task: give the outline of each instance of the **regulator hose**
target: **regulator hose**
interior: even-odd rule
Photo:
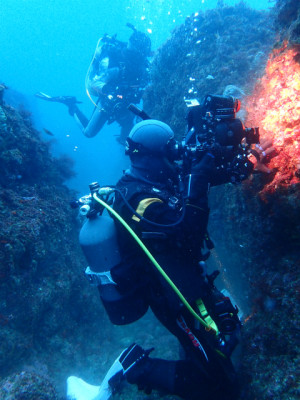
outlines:
[[[128,207],[130,211],[142,221],[154,226],[159,227],[165,228],[174,227],[178,225],[183,221],[185,214],[186,209],[185,208],[185,204],[183,201],[182,208],[182,212],[180,217],[176,222],[168,224],[164,224],[156,223],[144,217],[137,212],[129,203],[124,195],[119,189],[115,188],[114,190],[119,193],[127,207]]]
[[[218,332],[211,327],[197,314],[177,287],[174,283],[165,272],[141,240],[127,223],[116,211],[100,198],[97,195],[97,193],[93,193],[93,198],[110,212],[125,228],[131,235],[147,256],[155,267],[160,273],[176,294],[185,306],[195,319],[199,321],[202,326],[208,331],[212,331],[216,336]]]

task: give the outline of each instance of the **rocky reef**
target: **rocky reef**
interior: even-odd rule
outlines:
[[[91,341],[90,350],[94,349],[95,341],[90,338],[102,340],[99,330],[101,322],[98,299],[86,283],[82,273],[85,263],[78,242],[79,223],[75,212],[70,208],[69,203],[74,196],[64,184],[65,180],[73,174],[71,160],[66,157],[54,158],[47,144],[42,141],[39,133],[32,126],[30,113],[23,109],[19,111],[4,103],[1,95],[0,114],[0,211],[1,215],[0,224],[0,378],[7,379],[0,384],[1,399],[55,399],[54,390],[48,382],[60,381],[64,385],[65,375],[72,364],[85,358],[84,347],[79,346],[79,340],[83,337]],[[26,396],[22,394],[19,386],[30,387]],[[1,91],[6,90],[5,85],[1,85]],[[47,386],[44,395],[39,395]],[[34,386],[37,391],[34,396]]]
[[[187,112],[185,100],[193,98],[201,98],[208,93],[222,94],[228,85],[234,85],[242,88],[242,93],[247,94],[251,92],[258,77],[262,74],[275,39],[275,34],[272,20],[267,12],[253,10],[242,2],[234,7],[227,7],[220,4],[218,8],[204,12],[199,11],[187,18],[184,24],[175,29],[171,37],[159,50],[152,63],[152,84],[145,96],[144,103],[145,110],[154,118],[160,119],[172,126],[179,138],[185,133],[186,125],[184,118]]]
[[[270,13],[252,10],[242,2],[234,7],[227,7],[221,1],[216,9],[204,13],[198,12],[186,19],[185,23],[174,31],[172,37],[159,50],[153,62],[152,84],[145,96],[145,111],[153,117],[170,124],[179,139],[186,133],[186,100],[194,98],[200,99],[206,94],[230,94],[241,99],[243,109],[238,115],[243,121],[263,124],[262,137],[269,135],[265,116],[258,119],[258,114],[265,111],[262,105],[263,101],[271,110],[273,121],[278,127],[278,136],[271,136],[278,146],[273,158],[268,161],[272,171],[269,175],[255,174],[241,185],[229,184],[214,188],[210,195],[211,210],[210,233],[216,245],[211,263],[220,268],[223,281],[244,307],[243,350],[239,369],[242,385],[242,399],[295,399],[299,397],[299,282],[300,208],[300,182],[298,173],[299,155],[299,69],[299,2],[279,0]],[[289,75],[295,84],[293,95],[283,99],[289,105],[286,111],[278,109],[274,101],[289,86]],[[279,86],[266,89],[265,83],[266,65],[272,71],[280,74]],[[286,67],[283,55],[291,49],[293,76],[280,67]],[[274,66],[269,64],[280,54],[280,62]],[[277,85],[270,75],[268,80]]]
[[[77,375],[90,382],[97,384],[120,351],[134,340],[146,347],[157,347],[155,356],[171,359],[177,356],[178,344],[149,314],[133,326],[125,327],[112,326],[99,303],[97,293],[88,286],[82,273],[85,263],[77,241],[80,227],[76,211],[70,209],[69,202],[75,195],[63,184],[72,174],[72,161],[65,157],[53,158],[49,145],[43,142],[32,124],[30,112],[24,108],[16,109],[4,103],[2,97],[5,84],[0,89],[0,340],[0,398],[4,400],[64,399],[64,381],[69,374]],[[242,388],[241,400],[293,400],[299,398],[299,275],[300,203],[298,178],[294,168],[290,179],[274,181],[278,175],[276,165],[270,175],[255,174],[240,186],[226,185],[212,189],[210,198],[211,208],[210,233],[216,244],[212,260],[221,271],[221,276],[242,306],[244,313],[243,343],[239,371]],[[238,117],[256,122],[249,110],[247,99],[252,99],[258,83],[261,89],[266,66],[271,52],[285,46],[295,52],[294,60],[299,63],[299,1],[278,0],[271,12],[252,10],[242,2],[232,8],[219,1],[216,9],[193,14],[173,32],[169,40],[159,49],[152,62],[152,84],[148,89],[144,99],[144,109],[150,115],[171,125],[179,139],[185,134],[187,109],[185,100],[200,98],[207,93],[230,94],[242,98],[244,106]],[[130,387],[118,399],[142,399],[147,396]],[[295,128],[288,123],[285,127],[289,135],[286,147],[293,148],[297,145],[297,131],[292,138],[289,129]],[[287,154],[279,159],[282,165],[291,156]],[[161,398],[156,392],[147,399]]]
[[[287,41],[291,45],[296,46],[300,46],[300,19],[299,2],[296,0],[277,0],[276,6],[275,17],[276,30],[279,35],[279,40],[277,45],[280,45],[283,41]]]
[[[15,374],[12,376],[6,378],[0,382],[0,398],[3,400],[32,400],[36,399],[43,400],[59,400],[55,389],[49,380],[37,374],[32,373],[23,371],[19,374]]]
[[[122,349],[130,345],[135,340],[150,348],[154,345],[169,351],[157,355],[172,358],[177,352],[177,342],[149,314],[133,326],[119,327],[111,324],[98,298],[98,291],[89,285],[83,273],[86,263],[79,245],[78,234],[83,221],[78,218],[78,211],[70,208],[70,202],[78,196],[63,184],[73,173],[71,160],[64,156],[58,158],[52,157],[50,144],[43,141],[40,134],[33,126],[30,112],[23,107],[17,109],[3,102],[3,90],[10,90],[2,83],[0,89],[0,211],[1,215],[0,224],[0,400],[52,400],[65,399],[67,377],[71,375],[79,376],[93,384],[98,384]],[[122,399],[143,399],[143,395],[130,386],[122,394]]]

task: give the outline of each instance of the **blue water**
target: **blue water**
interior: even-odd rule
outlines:
[[[185,17],[196,11],[217,7],[217,0],[91,0],[0,0],[0,13],[1,17],[0,34],[1,61],[0,68],[0,80],[10,87],[26,95],[36,125],[39,129],[46,128],[54,134],[53,152],[56,155],[63,153],[75,160],[76,177],[67,183],[81,194],[88,192],[88,183],[97,180],[101,183],[114,183],[127,165],[127,160],[123,154],[123,147],[118,144],[114,137],[118,132],[118,126],[113,124],[106,128],[96,137],[91,139],[85,138],[63,105],[44,102],[34,98],[34,93],[42,91],[51,95],[73,95],[83,102],[82,110],[90,116],[93,106],[85,93],[84,83],[86,72],[98,40],[104,33],[112,35],[117,33],[118,39],[126,41],[132,32],[126,26],[127,22],[133,23],[137,28],[150,34],[154,51],[166,41],[174,27],[184,22]],[[248,0],[248,4],[257,9],[266,9],[275,4],[269,0]],[[239,2],[233,0],[224,2],[230,6]],[[43,134],[45,140],[53,140],[50,136]]]

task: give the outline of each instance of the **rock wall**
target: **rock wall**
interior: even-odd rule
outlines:
[[[0,378],[5,378],[10,374],[15,387],[26,378],[14,378],[15,373],[41,374],[46,378],[64,385],[66,373],[75,362],[78,366],[86,357],[86,345],[78,346],[83,337],[91,342],[89,351],[98,352],[98,342],[102,340],[106,330],[100,330],[101,322],[101,311],[97,294],[91,290],[82,273],[86,263],[82,255],[78,242],[79,223],[76,212],[70,208],[69,203],[74,197],[76,193],[71,193],[63,183],[72,173],[72,161],[65,157],[58,159],[52,157],[48,145],[41,140],[40,135],[32,126],[29,112],[23,110],[19,112],[2,101],[0,107],[0,289]],[[41,382],[41,378],[34,378],[33,382]]]
[[[211,215],[210,220],[210,233],[216,245],[211,263],[220,269],[223,282],[242,306],[244,311],[243,352],[239,369],[241,377],[243,399],[295,399],[299,397],[299,376],[297,370],[299,362],[299,277],[300,211],[300,184],[295,177],[291,185],[280,185],[271,193],[265,193],[262,188],[274,178],[275,171],[270,176],[254,175],[241,185],[235,186],[229,184],[212,189],[210,196]],[[196,13],[186,20],[184,24],[175,30],[168,41],[159,51],[153,62],[152,84],[145,97],[145,111],[150,115],[171,125],[179,139],[185,134],[186,99],[201,98],[207,93],[222,94],[227,87],[234,96],[244,98],[244,94],[250,95],[258,80],[263,75],[267,59],[273,47],[280,47],[284,42],[289,41],[287,45],[299,50],[299,1],[279,1],[270,13],[251,10],[243,2],[232,8],[219,4],[219,8],[203,13]],[[244,109],[240,119],[246,114]]]
[[[150,116],[168,123],[180,138],[185,133],[186,125],[184,117],[188,111],[184,100],[194,98],[202,98],[206,93],[222,94],[228,84],[240,87],[245,94],[250,93],[258,77],[263,73],[266,61],[275,39],[275,33],[273,27],[273,22],[268,13],[261,11],[255,11],[248,7],[243,2],[234,7],[219,7],[204,13],[200,11],[186,19],[184,24],[175,29],[171,37],[159,50],[152,63],[152,85],[146,93],[144,101],[144,109]]]
[[[72,373],[97,383],[121,349],[136,340],[148,347],[161,345],[160,356],[173,358],[177,347],[168,334],[148,316],[137,325],[126,328],[113,327],[103,313],[96,292],[91,290],[81,275],[85,263],[78,245],[79,223],[74,212],[69,208],[69,201],[73,196],[63,183],[72,173],[71,161],[65,158],[54,160],[47,144],[42,142],[39,134],[32,126],[29,112],[23,109],[19,111],[2,103],[1,85],[0,93],[0,338],[0,398],[4,400],[31,398],[55,399],[64,392],[65,377]],[[239,370],[241,376],[243,399],[295,399],[299,397],[297,362],[299,358],[299,278],[296,271],[299,266],[299,184],[279,188],[272,194],[261,194],[267,179],[255,174],[251,179],[239,186],[226,185],[213,189],[210,197],[211,209],[210,232],[217,246],[211,261],[221,270],[223,279],[242,305],[244,313],[243,352]],[[159,49],[152,63],[152,84],[144,98],[144,109],[153,117],[170,124],[180,139],[185,132],[186,100],[209,93],[222,94],[226,87],[228,92],[243,96],[251,93],[258,79],[262,76],[269,53],[274,45],[280,47],[285,40],[297,48],[299,41],[299,5],[297,1],[278,0],[272,12],[255,11],[241,3],[233,8],[220,4],[215,10],[195,13],[173,32],[172,37]],[[141,398],[140,394],[130,391],[121,398]]]

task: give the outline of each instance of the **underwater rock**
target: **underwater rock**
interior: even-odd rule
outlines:
[[[300,183],[295,179],[284,185],[277,185],[271,193],[262,190],[273,181],[276,174],[276,170],[267,175],[256,174],[240,185],[225,185],[211,189],[210,206],[211,212],[209,232],[216,245],[214,257],[215,267],[222,270],[223,264],[227,264],[226,282],[233,291],[239,293],[238,299],[248,307],[243,328],[243,351],[241,364],[242,400],[249,400],[295,400],[299,395],[299,328],[299,289],[300,285],[299,268],[300,228]],[[170,124],[179,140],[186,134],[186,100],[196,97],[201,99],[205,94],[228,94],[243,98],[252,94],[254,87],[261,82],[269,55],[275,46],[282,46],[282,42],[276,43],[278,36],[283,40],[291,40],[287,45],[295,49],[295,61],[299,63],[299,14],[300,2],[296,0],[279,0],[270,13],[252,10],[243,3],[230,7],[222,5],[217,9],[192,15],[183,25],[175,29],[167,43],[160,48],[152,63],[152,85],[147,89],[144,102],[145,111],[153,117]],[[293,171],[295,177],[299,168],[296,159]],[[297,149],[297,143],[284,143]],[[213,80],[204,79],[210,74],[214,76]],[[191,75],[194,79],[192,92],[190,79]],[[282,159],[282,171],[287,166]]]
[[[152,62],[151,75],[152,84],[146,91],[144,98],[144,109],[152,117],[169,124],[175,132],[176,136],[181,139],[185,132],[186,126],[185,118],[187,111],[185,100],[196,98],[202,99],[206,94],[222,94],[227,85],[235,85],[246,93],[250,92],[263,69],[267,60],[267,56],[272,48],[275,38],[272,19],[267,11],[257,11],[249,8],[242,2],[233,7],[224,6],[204,12],[200,11],[187,18],[184,24],[176,28],[172,33],[172,37],[159,49]],[[191,88],[190,76],[195,79]],[[256,56],[260,52],[262,56]]]
[[[52,383],[45,377],[36,374],[22,371],[22,372],[18,374],[9,376],[0,382],[0,396],[1,400],[58,400],[58,396],[54,388]]]
[[[78,365],[86,360],[86,355],[77,342],[88,340],[92,353],[98,353],[98,344],[105,335],[104,328],[99,335],[102,314],[97,294],[91,290],[82,273],[85,263],[78,241],[79,225],[76,212],[69,207],[69,202],[77,195],[64,185],[64,181],[72,175],[72,162],[66,157],[56,158],[52,156],[49,145],[42,141],[40,133],[34,129],[28,121],[29,112],[20,113],[9,105],[2,103],[1,107],[6,117],[7,130],[0,129],[0,296],[0,379],[24,369],[24,364],[36,372],[38,363],[45,363],[56,386],[61,386],[65,379],[66,371],[77,360]],[[55,399],[54,392],[35,375],[19,374],[9,387],[13,387],[15,392],[0,395],[0,399],[28,399],[20,395],[26,382],[29,399]],[[33,391],[40,389],[36,398]],[[97,368],[97,360],[92,364]]]
[[[277,0],[276,7],[276,27],[277,31],[280,36],[280,40],[278,46],[281,47],[283,42],[287,40],[290,45],[296,46],[300,46],[300,4],[298,0]]]
[[[7,118],[5,113],[2,107],[0,105],[0,129],[6,132],[7,128],[7,123],[6,125]]]
[[[223,93],[224,96],[232,96],[236,98],[241,99],[245,96],[245,92],[240,88],[234,85],[227,85],[224,90]]]
[[[290,188],[262,199],[257,193],[261,177],[258,176],[238,187],[228,185],[214,189],[210,197],[210,206],[214,212],[210,221],[209,231],[215,243],[218,254],[224,254],[230,264],[229,268],[236,273],[232,286],[232,290],[238,290],[237,281],[245,287],[241,300],[248,299],[249,307],[243,328],[243,355],[240,372],[242,383],[243,399],[252,400],[253,398],[266,399],[272,398],[277,400],[297,398],[297,381],[299,374],[297,363],[299,355],[299,317],[300,313],[299,296],[296,288],[300,287],[299,266],[300,222],[300,208],[299,189]],[[288,379],[290,375],[296,377],[292,380]],[[243,242],[243,247],[236,245]],[[284,364],[284,368],[277,367]]]
[[[0,105],[4,104],[3,103],[3,100],[4,92],[7,88],[7,86],[3,83],[1,83],[0,86]]]

